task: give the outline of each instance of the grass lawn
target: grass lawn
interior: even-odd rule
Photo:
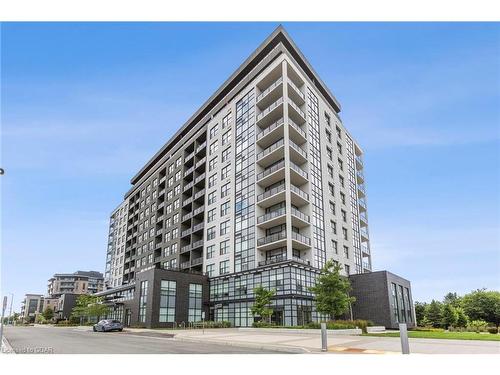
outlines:
[[[471,340],[499,341],[500,341],[500,334],[488,334],[490,333],[483,334],[472,332],[443,332],[409,331],[409,337],[412,338],[446,339]],[[399,332],[389,332],[377,334],[375,333],[364,334],[364,336],[372,336],[395,337],[399,337]]]

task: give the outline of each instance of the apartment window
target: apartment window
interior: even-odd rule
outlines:
[[[149,250],[153,250],[154,244],[153,240],[152,242],[151,240],[148,245],[149,249]]]
[[[168,168],[168,174],[172,174],[174,169],[174,164],[171,164]]]
[[[222,144],[223,146],[230,142],[231,140],[231,130],[228,131],[222,135]]]
[[[201,321],[202,317],[202,284],[189,284],[189,299],[188,318],[188,322],[194,322]]]
[[[167,242],[171,240],[171,232],[166,232],[165,237],[165,242]]]
[[[344,240],[347,240],[348,238],[348,232],[346,228],[342,228],[343,236]]]
[[[212,143],[209,148],[209,155],[211,155],[215,153],[216,151],[217,153],[218,147],[218,141],[216,141]]]
[[[345,195],[344,193],[340,192],[340,195],[342,203],[343,204],[345,205],[346,204],[346,200]]]
[[[139,309],[139,314],[138,321],[144,323],[146,320],[147,297],[148,291],[148,282],[147,280],[140,282],[140,288]]]
[[[167,182],[167,187],[171,187],[173,184],[173,183],[174,182],[173,177],[170,177]]]
[[[343,162],[339,157],[338,161],[338,165],[340,170],[342,171],[344,170],[343,167]]]
[[[333,215],[337,214],[336,213],[335,203],[331,201],[329,201],[329,205],[331,214]]]
[[[329,176],[332,178],[333,178],[333,175],[334,171],[332,166],[330,165],[327,166]]]
[[[171,259],[170,262],[170,268],[172,269],[176,269],[177,267],[177,259]]]
[[[333,240],[331,241],[333,250],[335,254],[338,254],[338,245],[337,241]]]
[[[175,177],[175,181],[176,181],[180,180],[181,176],[181,172],[180,170],[176,172]]]
[[[216,124],[210,129],[209,136],[210,134],[210,139],[211,139],[217,135],[218,129],[218,124]]]
[[[332,151],[328,146],[327,148],[327,154],[328,158],[332,161],[333,159],[333,155]]]
[[[206,259],[210,259],[213,258],[214,254],[214,251],[215,245],[209,245],[211,246],[207,246],[206,251]]]
[[[328,185],[329,191],[332,196],[335,196],[334,187],[335,186],[331,183],[328,183]]]
[[[330,221],[331,226],[333,234],[337,234],[337,230],[336,223],[335,221]]]
[[[345,210],[341,210],[342,220],[345,222],[347,222],[347,212]]]
[[[171,255],[175,254],[177,253],[178,245],[179,244],[175,243],[171,245],[170,254]]]
[[[227,196],[229,194],[230,190],[230,183],[227,183],[221,187],[221,198],[223,198]]]
[[[340,128],[337,126],[336,125],[336,130],[338,138],[340,139],[341,137],[341,133],[342,133]]]
[[[207,214],[207,222],[209,223],[213,221],[214,220],[215,220],[216,211],[215,207],[214,209],[209,210]]]
[[[231,150],[230,148],[226,148],[226,149],[222,151],[221,156],[221,162],[223,163],[229,160],[230,160],[231,154]]]
[[[330,117],[326,112],[325,115],[325,121],[328,127],[329,126],[330,128],[331,124],[331,120]]]
[[[153,262],[153,255],[152,253],[148,255],[148,261],[147,259],[148,264],[154,263]]]
[[[217,157],[213,158],[213,159],[209,161],[209,172],[215,170],[217,167]]]
[[[231,165],[227,165],[226,167],[222,168],[221,173],[221,180],[222,180],[226,179],[229,175],[231,170]]]
[[[222,275],[229,273],[229,260],[224,260],[226,261],[221,261],[219,264],[219,274]]]
[[[179,219],[179,214],[177,213],[173,215],[173,222],[174,224],[178,223]]]
[[[344,256],[345,258],[349,258],[349,250],[347,246],[343,246]]]
[[[169,192],[168,190],[167,196],[167,200],[171,200],[173,197],[173,193],[171,189]]]
[[[220,255],[223,255],[228,254],[229,250],[229,240],[225,240],[220,243]]]
[[[350,275],[350,266],[346,264],[345,263],[344,267],[346,275]]]
[[[220,234],[221,236],[227,234],[229,231],[230,221],[228,220],[221,223],[220,224]]]
[[[163,323],[166,322],[175,322],[175,311],[176,289],[176,281],[162,280],[161,281],[160,297],[159,318],[159,322]]]
[[[210,205],[216,202],[216,191],[214,191],[208,194],[208,205]]]
[[[213,227],[211,227],[207,229],[207,240],[211,240],[215,238],[216,234],[216,231],[215,226]]]
[[[215,175],[210,176],[208,180],[208,187],[210,188],[216,185],[217,183],[217,174],[213,174]]]
[[[229,213],[230,205],[230,201],[227,201],[221,205],[220,213],[221,217],[227,215]]]
[[[178,199],[176,199],[173,204],[173,208],[175,209],[179,209],[180,205],[180,200]]]
[[[222,120],[222,128],[224,129],[228,127],[230,123],[232,116],[231,112],[230,114],[229,112]]]
[[[176,195],[180,194],[180,184],[178,185],[174,188],[174,194]]]
[[[331,143],[331,133],[328,131],[326,131],[326,137],[329,143]]]
[[[209,277],[213,277],[214,276],[215,266],[214,264],[208,264],[210,265],[206,265],[206,273],[207,273]]]
[[[342,154],[342,145],[338,142],[337,141],[337,145],[338,153],[341,154]]]
[[[180,229],[176,228],[172,230],[172,237],[173,239],[177,239],[178,238],[178,234],[179,230]]]
[[[339,175],[339,180],[341,187],[343,187],[344,189],[345,185],[345,181],[343,176],[341,175]]]
[[[180,156],[176,161],[175,165],[177,166],[175,167],[180,167],[182,163],[182,160]]]

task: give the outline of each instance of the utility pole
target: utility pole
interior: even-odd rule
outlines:
[[[3,345],[3,338],[4,320],[4,316],[7,305],[7,296],[4,296],[2,306],[1,318],[0,325],[0,352]]]
[[[9,316],[8,323],[9,321],[12,326],[13,324],[12,309],[13,303],[13,299],[14,295],[15,294],[11,293],[11,297],[9,313]]]

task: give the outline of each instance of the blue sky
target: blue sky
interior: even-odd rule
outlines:
[[[273,23],[159,23],[19,24],[2,24],[2,109],[2,166],[7,170],[2,180],[2,293],[14,293],[16,310],[24,293],[46,293],[46,280],[54,273],[104,269],[109,213],[119,204],[134,174],[278,25]],[[452,23],[286,23],[285,28],[341,103],[343,122],[364,149],[370,225],[374,268],[389,270],[411,280],[415,300],[441,298],[448,290],[463,293],[478,288],[500,289],[499,167],[500,157],[500,28],[498,24]]]

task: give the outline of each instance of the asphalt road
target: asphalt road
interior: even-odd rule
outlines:
[[[277,354],[281,352],[225,345],[179,341],[158,332],[147,336],[128,332],[110,332],[106,333],[92,332],[90,327],[86,330],[74,327],[49,327],[31,326],[27,327],[5,327],[4,334],[14,351],[19,354],[26,353],[51,354],[266,354]]]

